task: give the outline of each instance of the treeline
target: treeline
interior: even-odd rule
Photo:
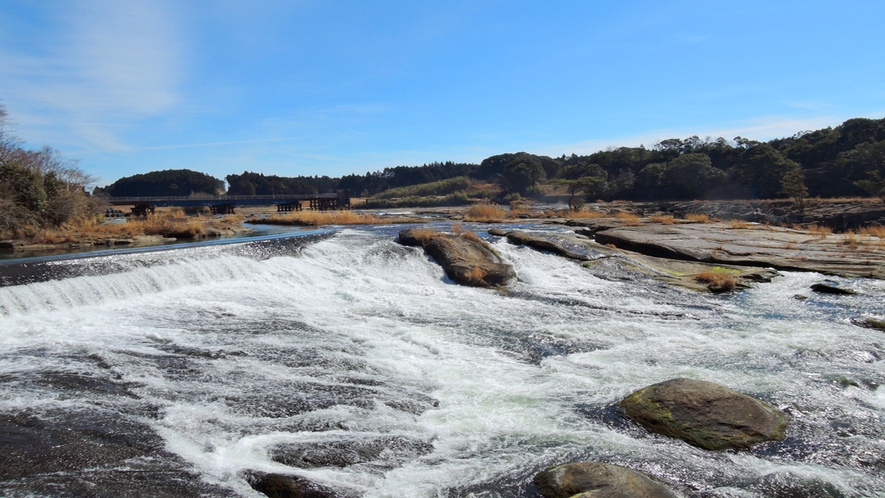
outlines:
[[[249,172],[245,172],[240,175],[228,175],[226,179],[229,185],[227,193],[231,195],[276,195],[303,194],[308,195],[331,192],[339,188],[340,180],[326,176],[320,177],[294,177],[290,178]]]
[[[22,141],[11,134],[8,128],[5,108],[0,105],[0,238],[27,236],[40,229],[58,227],[68,222],[96,217],[101,205],[85,191],[84,187],[94,180],[78,168],[75,162],[65,158],[48,146],[36,151],[24,149]]]
[[[224,182],[206,174],[186,169],[163,170],[121,178],[109,186],[94,189],[94,194],[121,197],[158,196],[189,196],[203,194],[214,195],[224,193]]]

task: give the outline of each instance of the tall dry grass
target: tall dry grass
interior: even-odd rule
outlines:
[[[595,210],[584,210],[582,209],[577,211],[573,210],[570,210],[563,216],[570,219],[588,219],[603,218],[611,216],[601,211]]]
[[[263,223],[285,225],[315,226],[330,225],[352,225],[373,224],[382,223],[383,221],[380,217],[368,214],[361,214],[350,211],[343,210],[341,211],[307,211],[295,212],[283,215],[274,215],[259,221]]]
[[[655,216],[651,216],[649,219],[650,222],[655,223],[667,225],[671,225],[677,222],[672,215],[657,215]]]
[[[686,215],[685,219],[689,221],[695,222],[706,223],[710,221],[709,215],[701,213],[690,213]]]
[[[640,225],[641,220],[640,216],[633,213],[627,212],[619,212],[616,216],[617,219],[621,221],[624,225],[631,226],[636,226]]]
[[[465,221],[480,222],[500,222],[507,218],[508,214],[504,209],[489,203],[480,203],[470,206],[464,213],[463,218]]]

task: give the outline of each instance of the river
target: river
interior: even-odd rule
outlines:
[[[585,460],[611,462],[655,475],[681,494],[694,497],[809,496],[885,496],[885,333],[851,325],[851,317],[882,314],[885,282],[834,278],[811,273],[789,273],[747,291],[717,296],[668,287],[630,270],[623,260],[609,259],[591,267],[494,238],[490,241],[520,277],[506,292],[455,286],[421,250],[396,244],[397,227],[381,226],[159,251],[114,253],[0,266],[0,482],[0,496],[261,496],[243,478],[258,472],[294,474],[352,497],[539,497],[531,478],[549,465]],[[742,451],[707,451],[644,430],[622,417],[616,403],[636,389],[679,376],[711,381],[770,402],[792,418],[787,439]],[[808,287],[825,280],[860,291],[855,297],[813,294]]]

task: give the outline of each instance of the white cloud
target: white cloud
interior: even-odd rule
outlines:
[[[35,42],[26,48],[0,47],[0,64],[4,69],[0,82],[11,116],[26,129],[25,134],[29,140],[47,141],[80,150],[99,149],[128,150],[119,133],[139,119],[157,115],[175,108],[182,100],[178,91],[183,70],[180,29],[170,14],[173,10],[159,1],[137,0],[94,0],[75,3],[51,11],[55,22],[42,24],[29,33]]]

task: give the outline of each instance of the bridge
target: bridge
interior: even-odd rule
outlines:
[[[197,206],[204,206],[209,208],[213,214],[234,214],[235,207],[239,207],[251,205],[277,205],[277,212],[301,211],[306,202],[308,209],[324,211],[328,210],[347,209],[351,207],[349,190],[338,190],[332,193],[316,194],[275,195],[223,195],[161,196],[111,197],[107,199],[110,204],[116,206],[132,206],[131,211],[134,216],[143,216],[159,207],[176,206],[180,207]]]

